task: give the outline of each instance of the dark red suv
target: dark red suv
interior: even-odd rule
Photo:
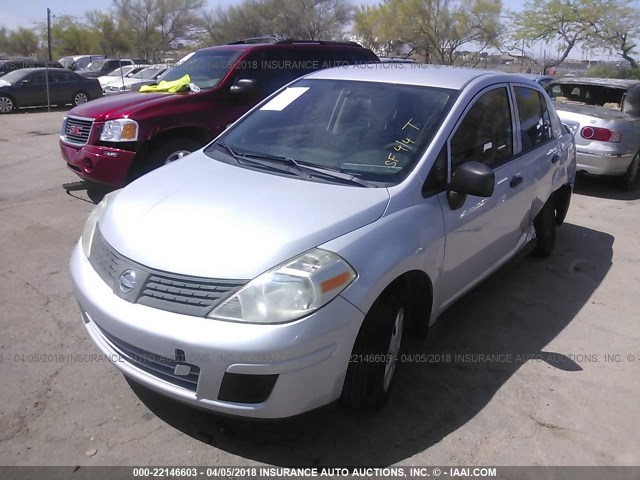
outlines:
[[[152,169],[182,157],[206,144],[262,99],[294,79],[318,69],[349,64],[364,64],[379,61],[374,53],[352,42],[304,41],[285,40],[257,43],[250,39],[231,44],[203,49],[187,56],[165,74],[159,80],[176,81],[188,74],[193,85],[191,90],[178,93],[132,93],[95,100],[72,109],[63,122],[60,140],[60,149],[68,167],[85,180],[118,187]]]

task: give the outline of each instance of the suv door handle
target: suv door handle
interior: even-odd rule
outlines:
[[[514,188],[523,183],[523,177],[519,176],[516,176],[512,177],[509,184],[511,188]]]
[[[560,157],[558,154],[555,154],[551,159],[551,163],[555,164],[556,163],[559,161]]]

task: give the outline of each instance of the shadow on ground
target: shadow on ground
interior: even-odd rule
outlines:
[[[621,186],[620,177],[604,176],[596,176],[583,174],[579,174],[576,178],[576,183],[574,189],[574,193],[592,197],[626,201],[630,201],[640,199],[640,184],[637,185],[635,189],[628,191],[624,190]]]
[[[137,395],[158,417],[191,437],[233,454],[257,461],[283,466],[316,466],[349,465],[386,466],[403,460],[425,450],[462,426],[482,410],[496,393],[529,357],[540,358],[563,371],[576,372],[582,369],[561,352],[549,352],[544,348],[572,321],[610,270],[614,238],[609,234],[566,223],[558,232],[556,251],[550,259],[541,260],[528,257],[511,263],[448,310],[431,331],[425,342],[409,344],[406,353],[432,354],[431,362],[400,364],[391,400],[381,411],[371,414],[358,414],[335,405],[298,417],[281,421],[260,422],[224,417],[193,409],[160,396],[130,381]],[[478,362],[454,361],[456,355],[473,354],[511,355],[511,361]],[[565,289],[571,284],[571,296]]]

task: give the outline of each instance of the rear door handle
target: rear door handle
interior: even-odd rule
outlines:
[[[560,157],[558,154],[555,154],[551,159],[551,163],[555,164],[556,163],[559,161]]]
[[[515,176],[513,177],[512,177],[509,184],[511,188],[514,188],[521,184],[523,181],[523,177],[519,176]]]

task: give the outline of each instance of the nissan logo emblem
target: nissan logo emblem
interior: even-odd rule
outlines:
[[[136,275],[134,271],[128,269],[121,274],[119,280],[119,287],[121,292],[125,294],[130,292],[135,288],[137,283],[136,280]]]

